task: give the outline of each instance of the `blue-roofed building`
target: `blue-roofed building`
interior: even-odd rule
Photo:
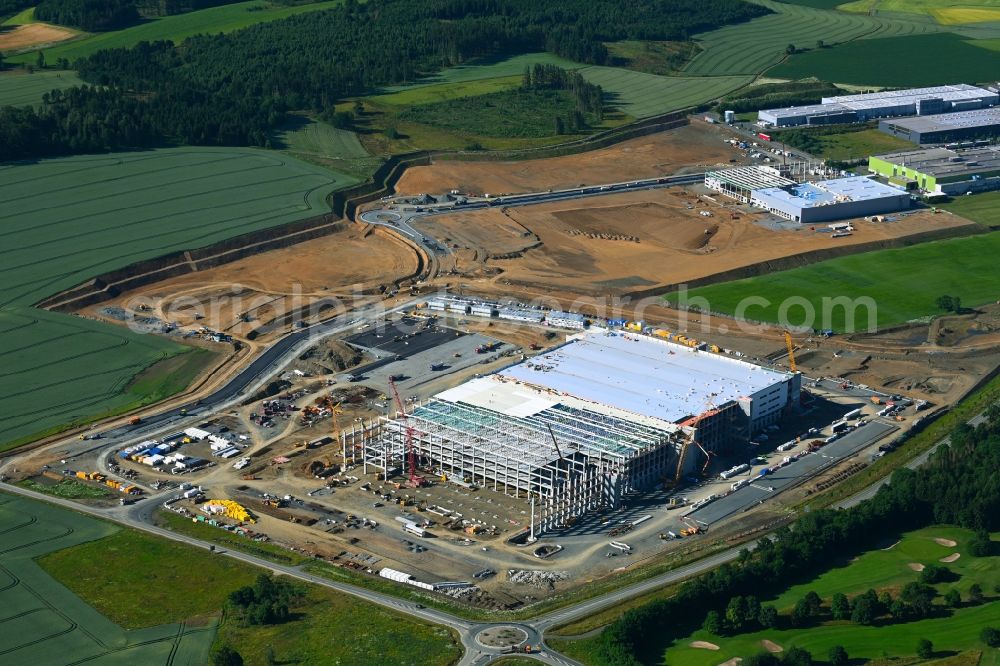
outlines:
[[[810,183],[799,183],[782,187],[767,188],[756,190],[751,194],[751,204],[786,219],[802,223],[811,223],[862,217],[901,211],[910,207],[910,195],[905,191],[879,182],[865,176],[854,176]]]

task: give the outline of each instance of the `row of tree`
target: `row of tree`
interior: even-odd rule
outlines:
[[[72,63],[91,87],[50,99],[41,109],[18,112],[0,111],[0,117],[13,123],[4,129],[7,141],[0,143],[0,160],[176,143],[265,146],[269,134],[289,110],[325,112],[343,98],[364,94],[387,84],[404,83],[480,56],[545,50],[586,62],[601,63],[607,58],[603,42],[625,39],[676,39],[726,23],[744,20],[769,12],[765,7],[737,0],[637,0],[625,4],[614,0],[423,0],[347,0],[339,7],[258,24],[229,34],[191,36],[179,47],[169,42],[141,43],[133,47],[104,50]],[[69,126],[65,119],[90,115],[102,121],[104,128],[83,129]],[[71,8],[74,2],[97,3],[106,9],[130,0],[46,0]]]
[[[284,578],[276,578],[268,574],[260,574],[252,586],[244,586],[230,593],[226,605],[225,611],[229,617],[234,617],[241,626],[279,624],[289,620],[291,607],[300,602],[304,594],[303,588]]]
[[[745,600],[736,603],[743,615],[734,615],[733,620],[761,622],[763,608],[753,616],[758,604],[746,601],[747,595],[768,594],[823,571],[838,558],[872,549],[878,538],[935,523],[955,524],[978,531],[977,539],[983,541],[985,532],[1000,529],[1000,483],[994,471],[1000,467],[1000,406],[988,409],[987,420],[976,428],[965,424],[952,431],[950,445],[941,447],[925,465],[916,470],[901,468],[874,497],[847,510],[819,510],[803,515],[792,530],[784,527],[776,531],[774,541],[763,539],[753,551],[743,550],[737,560],[682,585],[675,596],[628,611],[602,633],[597,656],[601,663],[617,666],[634,666],[661,661],[664,638],[690,632],[699,619],[741,595]],[[895,609],[901,616],[930,610],[933,589],[925,583],[913,583],[897,600],[867,593],[849,603],[852,618],[867,622]],[[806,619],[819,605],[810,597],[798,613]],[[837,599],[838,614],[846,612],[842,599]]]
[[[137,23],[141,18],[134,0],[40,0],[35,9],[34,17],[39,20],[73,27],[92,32],[117,30]]]

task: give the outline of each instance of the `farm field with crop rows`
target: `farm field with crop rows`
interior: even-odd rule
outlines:
[[[23,106],[40,104],[44,93],[57,89],[64,89],[83,83],[73,71],[45,70],[28,74],[21,71],[7,72],[0,74],[0,106]]]
[[[744,74],[757,74],[778,63],[785,57],[787,45],[793,44],[800,48],[813,48],[819,39],[828,45],[864,38],[921,34],[940,31],[940,27],[926,21],[876,17],[823,10],[805,6],[760,0],[759,2],[777,13],[755,19],[747,23],[732,25],[695,36],[695,40],[703,50],[683,71],[686,75],[709,76]]]
[[[749,84],[753,78],[749,76],[669,77],[609,67],[589,66],[578,70],[587,81],[601,86],[611,96],[610,103],[632,118],[642,118],[666,113],[670,111],[697,105],[717,98]]]
[[[71,62],[78,58],[88,56],[102,49],[133,46],[141,41],[169,40],[177,42],[196,34],[212,34],[229,32],[252,25],[302,13],[322,10],[338,5],[342,0],[333,0],[312,4],[285,6],[269,3],[262,0],[252,0],[175,15],[157,18],[124,29],[96,34],[61,45],[45,49],[46,60],[52,63],[64,57]],[[35,63],[35,53],[26,53],[8,58],[12,62]]]
[[[769,76],[794,79],[814,77],[833,82],[863,85],[920,87],[953,83],[960,81],[977,82],[993,81],[1000,70],[1000,53],[977,47],[974,42],[949,33],[940,33],[905,37],[865,40],[795,55],[768,72]],[[868,64],[878,61],[880,66],[872,67]],[[913,62],[921,62],[920,66],[914,66]],[[929,59],[926,54],[935,54]]]
[[[1000,251],[1000,232],[973,237],[924,243],[907,248],[891,249],[837,258],[811,265],[752,278],[692,289],[687,298],[704,297],[713,312],[734,315],[740,303],[751,297],[762,297],[770,302],[765,305],[755,304],[745,310],[744,316],[750,320],[777,323],[779,310],[786,299],[804,299],[810,303],[817,318],[823,313],[822,299],[844,297],[851,299],[870,297],[877,305],[876,324],[881,328],[940,313],[934,301],[943,294],[959,296],[965,306],[970,307],[994,301],[1000,289],[1000,276],[995,269],[995,258]],[[839,332],[845,330],[845,311],[843,307],[832,308],[831,322],[802,322],[803,307],[795,306],[788,309],[788,325],[831,328]],[[862,306],[855,313],[854,330],[867,330],[868,310]],[[932,285],[926,289],[913,289],[918,284]],[[670,295],[669,300],[676,303],[676,295]]]
[[[45,664],[66,663],[69,654],[75,662],[90,660],[104,664],[206,664],[216,628],[216,622],[203,620],[193,627],[181,622],[127,631],[107,618],[70,591],[42,569],[34,558],[111,536],[118,528],[81,515],[29,500],[0,493],[0,531],[4,536],[0,551],[0,601],[5,609],[0,624],[0,654],[5,664]]]
[[[165,389],[181,390],[193,376],[189,362],[166,366],[167,371],[129,381],[146,367],[189,349],[160,337],[134,333],[124,328],[34,309],[29,306],[105,271],[178,250],[201,247],[251,231],[267,228],[327,212],[325,197],[332,190],[355,183],[357,179],[313,166],[278,153],[249,149],[180,148],[154,151],[44,160],[33,164],[0,166],[0,198],[5,204],[0,213],[0,345],[3,354],[0,375],[0,446],[57,426],[164,398]]]

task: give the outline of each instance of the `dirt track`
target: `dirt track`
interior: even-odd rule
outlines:
[[[692,125],[631,140],[603,149],[576,155],[519,162],[466,162],[440,161],[431,165],[408,169],[396,186],[397,193],[404,194],[435,193],[456,189],[471,193],[511,193],[537,191],[589,184],[616,182],[675,173],[686,166],[690,170],[708,166],[729,165],[729,160],[741,156],[723,141],[723,134],[696,120]]]
[[[13,30],[0,32],[0,51],[14,50],[60,42],[74,37],[75,33],[66,29],[43,23],[33,23],[16,26]]]

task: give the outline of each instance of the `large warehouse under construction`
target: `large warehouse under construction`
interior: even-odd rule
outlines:
[[[751,434],[778,420],[799,399],[799,375],[770,370],[724,354],[701,351],[642,334],[601,330],[574,335],[554,349],[490,375],[477,378],[439,394],[404,415],[386,419],[364,433],[347,433],[351,449],[362,448],[366,474],[371,466],[388,474],[403,470],[411,459],[419,469],[459,483],[474,484],[513,496],[537,499],[537,519],[531,525],[543,532],[599,507],[619,507],[625,493],[679,478],[702,467],[712,453],[745,446]]]

